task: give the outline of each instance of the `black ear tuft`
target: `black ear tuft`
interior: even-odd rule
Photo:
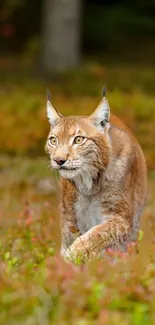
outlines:
[[[47,99],[50,103],[51,100],[51,97],[49,89],[47,87],[46,92]]]
[[[104,120],[106,121],[102,120],[100,123],[100,125],[104,128],[106,124],[108,121]]]
[[[106,86],[104,86],[102,92],[103,97],[107,97],[106,96],[107,89]]]

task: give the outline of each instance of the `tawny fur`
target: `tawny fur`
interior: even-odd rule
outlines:
[[[85,261],[94,255],[102,253],[105,248],[111,247],[125,249],[126,243],[137,238],[139,228],[140,216],[146,201],[147,193],[147,173],[145,159],[142,151],[136,139],[128,128],[121,120],[114,116],[110,115],[110,109],[107,99],[103,98],[100,104],[92,115],[88,117],[83,116],[63,117],[54,109],[49,101],[47,105],[47,113],[51,126],[51,128],[46,145],[46,150],[50,157],[51,161],[51,166],[60,171],[61,191],[61,231],[62,237],[61,254],[65,257],[70,256],[75,258],[81,255]],[[74,143],[75,136],[82,136],[84,140],[80,145]],[[51,145],[50,140],[51,136],[56,137],[57,144]],[[58,158],[66,162],[60,167],[56,162]]]

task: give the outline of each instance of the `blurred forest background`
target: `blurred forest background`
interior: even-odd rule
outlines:
[[[0,6],[0,95],[1,112],[0,127],[1,131],[0,144],[0,153],[31,155],[44,155],[44,143],[48,130],[48,126],[45,114],[45,90],[47,85],[51,90],[53,102],[63,113],[72,114],[76,111],[87,113],[92,111],[100,98],[102,85],[106,83],[113,112],[121,115],[137,134],[146,153],[149,167],[154,167],[155,154],[153,149],[154,131],[153,125],[154,121],[155,67],[155,6],[154,1],[122,1],[112,0],[108,1],[94,0],[85,1],[79,0],[33,0],[2,0]],[[7,137],[11,132],[11,138]]]
[[[71,324],[86,325],[103,324],[154,324],[155,316],[155,289],[153,283],[155,275],[154,241],[155,193],[155,0],[145,0],[1,0],[0,5],[0,236],[0,275],[2,272],[0,304],[0,324],[15,325],[22,324],[26,325]],[[108,89],[107,95],[112,112],[124,120],[136,135],[144,151],[148,167],[149,188],[148,193],[148,203],[142,219],[142,228],[144,232],[144,240],[138,262],[135,257],[125,259],[126,270],[132,269],[132,273],[124,276],[115,269],[105,264],[93,271],[86,269],[81,273],[60,260],[54,260],[53,255],[57,247],[54,243],[59,242],[58,211],[58,179],[48,167],[49,163],[44,150],[45,143],[49,128],[46,116],[46,87],[50,88],[53,105],[64,114],[88,114],[92,112],[100,100],[104,83]],[[146,260],[148,266],[143,274],[138,268],[144,266]],[[118,260],[123,260],[123,256],[117,256]],[[72,306],[68,314],[68,305]],[[110,289],[110,296],[105,286]],[[106,298],[102,299],[103,291]],[[101,268],[104,272],[101,277]],[[90,277],[88,282],[88,272]]]

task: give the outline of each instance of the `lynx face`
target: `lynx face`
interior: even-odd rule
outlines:
[[[75,177],[79,174],[84,175],[85,173],[85,176],[89,174],[92,178],[96,178],[99,171],[103,170],[106,166],[108,162],[108,142],[107,135],[104,131],[102,125],[100,130],[94,126],[88,118],[72,117],[67,117],[65,118],[59,118],[56,124],[52,127],[47,140],[46,147],[47,151],[50,156],[51,162],[51,166],[55,169],[59,170],[62,177],[71,179]]]
[[[79,175],[83,177],[91,179],[96,178],[98,174],[101,170],[104,170],[108,163],[109,158],[110,144],[108,133],[109,127],[109,106],[107,100],[104,98],[93,114],[89,117],[82,117],[78,116],[64,117],[54,109],[49,100],[47,103],[47,115],[51,125],[51,129],[47,140],[45,150],[49,154],[52,168],[59,170],[62,177],[72,179]]]

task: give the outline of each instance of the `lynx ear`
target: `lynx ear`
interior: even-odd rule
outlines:
[[[100,103],[96,109],[90,116],[90,118],[93,122],[95,126],[99,126],[103,128],[108,122],[109,124],[110,116],[110,109],[108,101],[105,96],[106,94],[106,90],[104,87],[103,92],[103,97]]]
[[[62,117],[62,116],[52,105],[50,101],[50,94],[48,90],[47,92],[47,116],[49,121],[51,125],[54,125],[58,119]]]

